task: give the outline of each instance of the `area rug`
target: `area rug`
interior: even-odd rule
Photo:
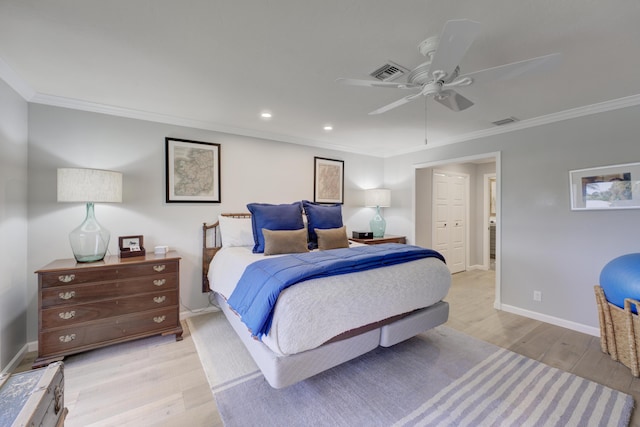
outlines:
[[[344,364],[284,389],[272,389],[265,380],[222,313],[212,313],[188,319],[190,329],[224,424],[228,426],[415,426],[625,426],[629,423],[634,399],[630,396],[460,333],[445,326],[438,327],[390,348],[380,348]]]

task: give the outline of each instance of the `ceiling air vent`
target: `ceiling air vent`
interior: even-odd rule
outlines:
[[[404,74],[409,71],[401,66],[390,61],[388,62],[371,73],[369,75],[381,81],[390,81],[396,79]]]
[[[505,125],[519,121],[520,120],[515,117],[512,116],[510,117],[492,122],[495,126],[501,126]]]

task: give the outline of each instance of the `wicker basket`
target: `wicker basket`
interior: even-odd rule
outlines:
[[[600,326],[601,347],[603,352],[610,354],[613,360],[619,361],[629,368],[634,377],[640,377],[640,371],[638,357],[638,343],[640,340],[640,320],[638,315],[633,313],[631,307],[635,304],[636,312],[640,312],[640,302],[634,299],[626,298],[624,302],[624,310],[607,301],[603,289],[598,285],[594,286]]]

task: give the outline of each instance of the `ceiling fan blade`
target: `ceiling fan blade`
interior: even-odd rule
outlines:
[[[386,88],[405,89],[413,89],[421,86],[420,85],[407,83],[402,83],[386,82],[367,80],[352,79],[342,78],[337,78],[336,82],[347,85],[357,86],[374,87]]]
[[[430,67],[431,72],[438,70],[445,72],[450,77],[461,61],[468,49],[479,34],[481,28],[481,24],[477,22],[465,19],[459,20],[451,20],[446,22],[444,27],[440,36],[437,49],[432,59]]]
[[[552,69],[558,64],[562,56],[559,52],[548,55],[494,67],[467,74],[461,76],[456,80],[467,78],[471,78],[473,83],[482,83],[490,81],[515,78],[527,73],[545,71]]]
[[[419,92],[418,93],[410,95],[393,102],[382,107],[367,114],[374,115],[380,114],[405,104],[423,95]]]
[[[472,101],[452,90],[443,90],[434,96],[434,100],[445,106],[450,109],[457,112],[464,110],[474,105]]]

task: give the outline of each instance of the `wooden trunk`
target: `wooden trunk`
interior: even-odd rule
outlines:
[[[44,368],[23,372],[9,376],[8,374],[0,378],[0,426],[41,426],[45,427],[56,426],[63,426],[67,411],[64,405],[64,372],[62,362],[56,362]]]

